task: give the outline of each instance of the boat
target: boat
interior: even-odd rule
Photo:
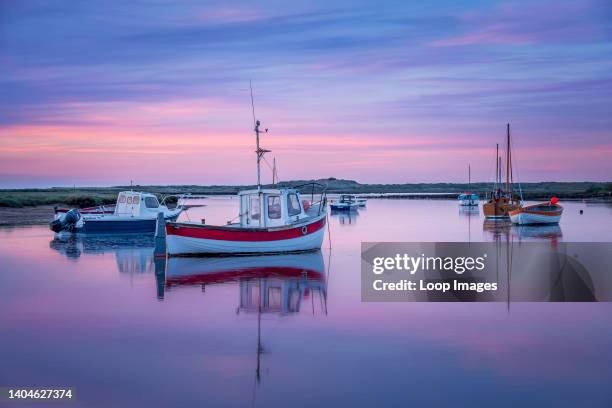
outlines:
[[[479,199],[480,199],[478,195],[469,191],[471,186],[471,168],[468,164],[468,191],[461,194],[458,197],[461,206],[469,206],[467,207],[476,206],[476,208],[479,204]]]
[[[513,194],[512,187],[513,183],[512,176],[512,162],[510,136],[510,124],[507,124],[507,142],[506,155],[505,190],[502,186],[501,177],[502,164],[499,155],[499,144],[496,150],[496,179],[493,190],[487,203],[483,204],[483,211],[486,219],[508,219],[510,211],[518,209],[520,205],[517,197]]]
[[[467,192],[459,195],[458,199],[460,200],[460,204],[461,206],[474,207],[478,207],[479,203],[479,197],[478,195],[474,193]]]
[[[559,224],[563,211],[563,207],[558,204],[558,199],[554,197],[548,202],[525,206],[526,207],[521,206],[517,209],[510,211],[510,218],[512,223],[521,225],[542,224]]]
[[[116,206],[114,205],[105,205],[93,207],[88,207],[79,209],[80,214],[113,214]],[[61,214],[66,213],[71,210],[71,208],[55,207],[53,212],[56,214]]]
[[[331,210],[336,211],[349,211],[354,210],[360,207],[365,207],[365,199],[362,204],[356,199],[354,195],[342,194],[338,200],[330,203]]]
[[[118,194],[117,201],[112,213],[103,207],[97,210],[90,208],[83,212],[75,208],[66,211],[56,210],[54,219],[49,225],[50,229],[57,233],[65,232],[79,234],[110,234],[133,233],[155,233],[158,213],[163,213],[166,220],[175,220],[185,208],[179,206],[170,210],[166,205],[160,204],[157,198],[154,194],[144,192],[124,191]]]
[[[253,117],[256,142],[257,168],[257,188],[238,192],[240,206],[238,216],[224,225],[210,225],[192,222],[171,222],[166,224],[166,248],[168,256],[193,255],[262,254],[298,252],[320,249],[323,241],[327,216],[325,186],[315,182],[307,183],[289,188],[262,188],[260,162],[267,151],[259,146],[261,122]],[[312,187],[311,201],[302,200],[298,188]],[[320,198],[318,202],[314,202],[314,188],[321,188]]]

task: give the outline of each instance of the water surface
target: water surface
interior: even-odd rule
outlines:
[[[329,236],[321,252],[273,257],[154,260],[152,237],[102,238],[56,238],[45,226],[0,229],[0,321],[3,327],[0,336],[0,386],[51,385],[76,387],[79,406],[96,407],[123,406],[434,406],[514,406],[599,407],[612,405],[612,392],[608,384],[612,375],[612,303],[515,303],[509,308],[504,303],[362,303],[360,299],[360,242],[365,241],[547,241],[612,241],[612,205],[563,202],[566,210],[560,227],[521,228],[483,222],[482,212],[462,211],[454,200],[369,200],[367,208],[351,215],[331,214]],[[191,210],[183,218],[222,224],[236,215],[238,203],[235,198],[217,197],[201,201],[207,206]]]

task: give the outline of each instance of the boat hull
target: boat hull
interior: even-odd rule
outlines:
[[[513,223],[521,225],[548,224],[559,224],[563,210],[561,206],[556,205],[552,206],[546,206],[551,208],[545,211],[538,209],[542,205],[536,205],[520,208],[510,212],[510,218]]]
[[[326,221],[326,216],[322,215],[311,221],[283,228],[255,229],[224,227],[217,227],[204,225],[184,223],[170,223],[166,225],[166,241],[167,253],[172,256],[189,255],[255,254],[299,252],[320,249],[323,241]]]
[[[331,203],[330,206],[331,210],[338,211],[349,211],[358,209],[360,205],[356,203],[346,204],[348,203]],[[363,206],[365,207],[365,203]]]
[[[86,220],[81,228],[76,228],[76,233],[83,234],[111,234],[134,233],[154,233],[156,226],[156,219],[128,220],[111,220],[107,221],[102,219],[98,220],[93,219],[91,220]]]
[[[113,234],[151,234],[155,232],[157,223],[157,218],[143,218],[129,217],[110,215],[105,215],[101,216],[95,216],[85,217],[81,225],[76,227],[73,232],[77,234],[84,235]],[[175,220],[181,212],[179,210],[166,214],[165,219],[169,221]]]

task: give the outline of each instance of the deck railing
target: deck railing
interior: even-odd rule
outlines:
[[[305,187],[310,186],[311,202],[311,206],[315,206],[318,205],[317,215],[320,215],[322,211],[325,207],[327,203],[327,185],[321,183],[315,182],[309,182],[293,186],[291,187],[299,191]],[[319,202],[314,202],[315,191],[318,187],[322,190],[316,193],[321,195]]]

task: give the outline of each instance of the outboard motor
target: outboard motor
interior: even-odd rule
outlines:
[[[80,220],[81,216],[80,212],[76,209],[71,209],[61,216],[49,224],[49,228],[53,231],[57,233],[66,230],[71,231],[75,227],[76,223]]]

